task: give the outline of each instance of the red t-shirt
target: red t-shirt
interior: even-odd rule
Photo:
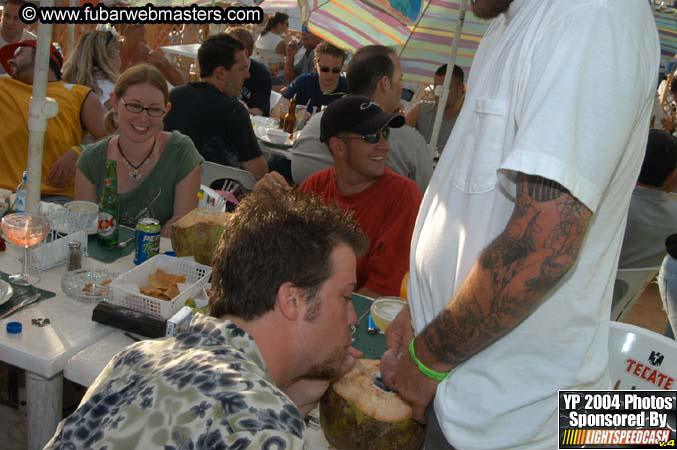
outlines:
[[[416,184],[408,178],[401,176],[386,168],[383,176],[366,190],[349,196],[343,195],[337,190],[334,166],[310,176],[300,187],[300,190],[317,194],[327,201],[333,201],[342,207],[353,211],[356,219],[369,239],[368,252],[357,260],[357,290],[363,287],[382,295],[398,296],[402,278],[408,269],[411,240],[417,215],[423,197]]]

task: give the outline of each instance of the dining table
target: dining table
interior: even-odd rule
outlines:
[[[63,393],[63,370],[68,361],[81,350],[113,334],[117,329],[91,321],[94,304],[72,299],[62,292],[61,281],[66,272],[66,265],[62,264],[41,273],[41,280],[34,286],[46,292],[43,299],[0,320],[0,361],[24,370],[25,374],[27,422],[27,441],[29,450],[41,450],[54,433],[62,417]],[[101,261],[89,256],[82,257],[83,268],[90,270],[104,269],[118,274],[123,273],[134,267],[133,242],[125,255],[117,259],[105,258]],[[6,250],[0,253],[0,270],[4,275],[19,272],[21,268],[21,249],[9,243]],[[19,322],[22,326],[21,332],[16,334],[6,332],[9,322]],[[163,245],[172,245],[167,239]]]

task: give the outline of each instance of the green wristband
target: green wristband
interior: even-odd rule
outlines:
[[[413,337],[410,342],[409,347],[409,355],[420,371],[422,373],[426,376],[431,379],[439,382],[444,380],[448,375],[450,371],[444,372],[440,372],[429,368],[424,365],[416,356],[414,346],[415,337]]]

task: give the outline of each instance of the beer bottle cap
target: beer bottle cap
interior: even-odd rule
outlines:
[[[22,332],[22,324],[19,322],[9,322],[6,327],[7,333],[12,334],[18,334]]]

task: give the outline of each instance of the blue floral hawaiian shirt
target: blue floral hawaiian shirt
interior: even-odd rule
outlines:
[[[77,410],[61,422],[46,449],[93,449],[102,450],[125,449],[204,450],[233,449],[304,449],[305,425],[301,414],[291,400],[270,380],[261,354],[252,337],[233,323],[197,314],[186,332],[169,339],[142,341],[131,345],[114,357],[88,390]]]

